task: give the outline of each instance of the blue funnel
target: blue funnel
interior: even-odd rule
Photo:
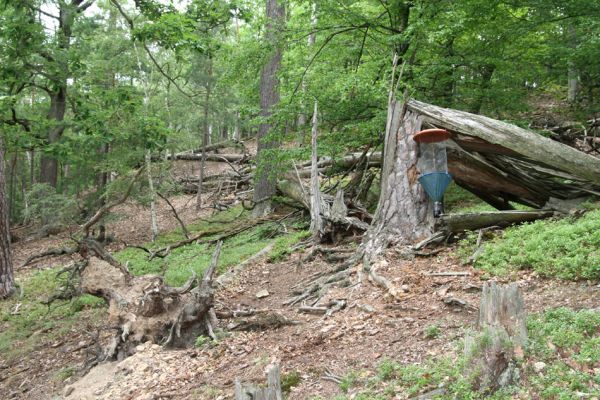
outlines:
[[[423,187],[427,193],[434,202],[440,202],[442,201],[445,190],[452,180],[451,175],[445,172],[431,172],[433,173],[422,174],[418,179],[420,183]]]

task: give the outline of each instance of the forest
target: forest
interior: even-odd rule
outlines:
[[[528,399],[600,399],[600,1],[577,0],[0,0],[0,399],[230,399],[241,400]]]

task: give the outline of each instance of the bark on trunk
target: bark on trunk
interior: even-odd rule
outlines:
[[[311,195],[310,199],[311,207],[311,227],[310,227],[314,241],[319,242],[324,235],[324,223],[322,215],[323,209],[319,180],[319,174],[317,165],[318,157],[317,145],[318,125],[318,104],[315,100],[314,106],[314,110],[312,122],[312,134],[311,145],[312,149],[311,166]]]
[[[4,147],[0,136],[0,300],[9,296],[14,292],[14,282],[12,261],[10,251],[10,232],[7,205],[5,195],[4,157]]]
[[[60,138],[64,130],[63,122],[66,110],[66,98],[67,94],[66,83],[66,77],[65,79],[64,86],[59,88],[50,98],[50,110],[47,117],[54,126],[50,128],[47,138],[47,144],[51,145],[57,142]],[[57,187],[58,177],[58,169],[59,171],[58,161],[54,156],[42,153],[40,168],[40,182],[49,184],[53,187]],[[60,82],[61,86],[64,83]]]
[[[266,0],[267,32],[267,39],[274,47],[274,51],[270,59],[262,69],[260,86],[261,108],[261,116],[266,119],[272,116],[274,107],[278,104],[280,99],[277,74],[281,64],[282,52],[279,35],[283,27],[285,15],[283,5],[277,0]],[[266,136],[272,133],[274,126],[273,121],[261,123],[259,128],[257,156],[260,166],[254,190],[253,199],[255,206],[253,212],[253,217],[261,217],[271,212],[271,204],[270,200],[276,191],[275,165],[266,156],[270,150],[276,146],[276,141]]]
[[[363,254],[371,261],[385,249],[391,240],[407,244],[431,234],[433,219],[429,204],[429,200],[418,181],[417,159],[418,153],[418,145],[412,138],[412,134],[420,130],[421,120],[417,114],[404,109],[403,105],[392,99],[388,108],[388,113],[381,179],[381,194],[373,222],[363,241]]]

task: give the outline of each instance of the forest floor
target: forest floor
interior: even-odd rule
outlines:
[[[452,247],[430,258],[403,259],[392,247],[386,254],[387,265],[378,271],[406,292],[399,301],[368,282],[329,292],[323,303],[329,300],[346,300],[347,307],[327,318],[298,313],[297,308],[283,305],[297,283],[330,266],[320,258],[308,263],[302,262],[303,252],[294,253],[281,263],[258,260],[239,273],[233,282],[216,292],[218,308],[225,310],[264,309],[279,313],[295,324],[269,330],[250,332],[228,332],[216,344],[208,340],[192,349],[168,350],[150,344],[139,346],[136,354],[120,362],[108,362],[94,368],[86,375],[80,378],[80,370],[94,345],[90,333],[103,326],[104,308],[84,304],[69,325],[57,324],[32,332],[27,340],[13,343],[13,347],[25,346],[25,351],[17,352],[18,357],[0,357],[0,385],[10,398],[35,399],[61,398],[74,399],[232,399],[234,378],[262,383],[265,367],[272,361],[280,361],[285,384],[290,387],[288,399],[332,398],[347,391],[351,399],[353,381],[377,375],[377,366],[389,359],[404,365],[424,364],[428,359],[457,356],[457,346],[467,329],[475,326],[480,288],[486,278],[481,271],[462,264]],[[527,312],[534,313],[562,306],[577,309],[599,309],[600,287],[590,282],[569,282],[539,278],[535,272],[525,271],[511,277],[523,290]],[[113,228],[118,237],[128,237],[128,243],[142,243],[148,239],[144,231],[132,236],[131,226],[148,226],[147,211],[128,204],[118,210],[124,217]],[[66,238],[58,237],[24,242],[14,247],[17,266],[27,254],[61,244]],[[67,259],[58,258],[16,271],[20,280],[32,274],[32,269],[65,264]],[[430,277],[429,272],[465,271],[469,276]],[[194,200],[182,195],[174,201],[181,206]],[[448,305],[443,299],[464,300],[464,305]],[[232,321],[223,320],[221,328],[226,332]],[[257,292],[268,290],[268,297],[257,298]],[[188,221],[194,218],[191,212]]]
[[[273,361],[280,362],[286,399],[411,399],[456,379],[446,364],[459,364],[464,333],[475,328],[481,288],[491,275],[462,262],[458,243],[431,257],[405,258],[397,248],[389,248],[379,272],[404,292],[399,300],[367,281],[359,284],[356,272],[351,275],[353,286],[331,290],[321,301],[344,300],[346,307],[328,317],[299,313],[296,306],[284,306],[296,285],[332,265],[320,257],[305,263],[306,249],[293,251],[291,247],[302,239],[302,228],[280,222],[276,238],[264,229],[223,247],[221,272],[273,244],[276,257],[271,254],[248,263],[231,282],[215,291],[218,310],[257,309],[277,313],[292,323],[272,329],[243,332],[234,330],[236,320],[221,319],[218,342],[200,336],[194,348],[173,351],[150,343],[138,346],[134,355],[119,362],[105,362],[88,370],[86,362],[96,355],[98,337],[109,329],[106,325],[107,312],[103,302],[88,295],[44,307],[39,300],[50,296],[60,283],[55,277],[58,268],[72,262],[77,256],[55,257],[19,267],[29,255],[68,244],[69,232],[45,238],[22,238],[13,248],[17,279],[24,291],[17,298],[0,305],[0,393],[11,399],[231,399],[235,379],[263,383],[265,368]],[[538,319],[533,341],[553,349],[562,335],[572,340],[551,357],[543,351],[527,356],[523,368],[532,376],[526,380],[535,388],[507,398],[600,398],[600,377],[600,354],[600,286],[597,281],[568,281],[543,278],[535,271],[523,270],[494,280],[517,282],[523,292],[527,312]],[[179,282],[185,278],[176,273],[205,267],[212,249],[191,244],[165,261],[178,265],[179,271],[165,270],[162,264],[139,266],[141,258],[124,247],[149,243],[150,214],[148,208],[129,202],[116,208],[108,229],[117,239],[107,248],[139,273],[167,272],[166,278]],[[210,208],[195,211],[195,196],[181,195],[170,198],[186,225],[202,229],[240,225],[245,218],[236,212],[214,214]],[[580,319],[577,314],[557,314],[561,324],[557,329],[543,314],[560,306],[572,310],[593,310],[584,335],[569,329]],[[179,236],[178,225],[166,203],[159,201],[157,211],[164,242]],[[195,163],[175,163],[177,175],[196,176]],[[433,276],[429,273],[465,271],[467,276]],[[209,163],[209,171],[216,173],[228,167],[222,163]],[[540,396],[551,380],[559,390]],[[556,339],[544,327],[549,326],[559,333]],[[588,359],[580,358],[590,344]],[[350,246],[361,238],[348,238]],[[542,358],[549,367],[540,368]]]

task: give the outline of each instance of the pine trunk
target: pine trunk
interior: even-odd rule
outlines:
[[[261,117],[267,119],[272,116],[273,108],[278,104],[280,99],[277,74],[281,65],[282,51],[281,46],[277,43],[279,39],[279,33],[283,27],[285,14],[283,5],[276,0],[266,0],[267,32],[267,40],[274,45],[274,52],[270,59],[261,71],[260,91],[261,103]],[[254,190],[253,198],[255,205],[253,212],[254,217],[261,217],[271,212],[271,197],[276,193],[276,182],[273,161],[268,159],[269,150],[276,146],[276,142],[271,138],[267,137],[273,129],[273,122],[262,122],[259,127],[257,156],[260,164]]]
[[[0,300],[9,296],[14,292],[14,283],[13,270],[10,249],[10,235],[8,215],[7,205],[5,195],[4,159],[4,150],[1,136],[0,138]]]
[[[416,113],[405,110],[403,105],[392,99],[389,106],[381,178],[381,194],[373,222],[363,241],[363,254],[367,256],[367,260],[372,260],[385,249],[391,240],[401,243],[410,243],[431,234],[433,223],[433,215],[430,209],[428,198],[418,181],[417,159],[418,155],[418,145],[412,138],[412,134],[420,130],[421,120]]]

